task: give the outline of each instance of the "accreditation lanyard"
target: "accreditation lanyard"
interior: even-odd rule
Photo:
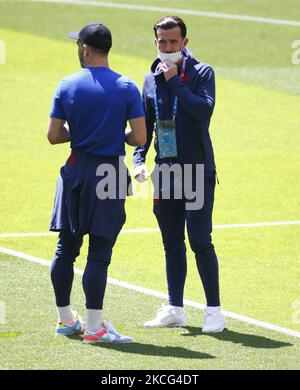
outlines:
[[[159,121],[159,110],[158,106],[157,89],[156,83],[155,82],[154,91],[154,104],[156,120]],[[178,105],[178,98],[179,97],[175,96],[172,113],[172,118],[174,121],[177,115]],[[181,81],[182,80],[185,72],[186,63],[186,59],[187,58],[183,57],[182,68],[180,76]]]
[[[154,104],[156,120],[159,121],[159,110],[158,105],[157,92],[156,90],[157,88],[155,84],[154,91]],[[172,114],[172,118],[174,121],[177,115],[178,103],[178,98],[176,95],[175,98],[173,106]]]

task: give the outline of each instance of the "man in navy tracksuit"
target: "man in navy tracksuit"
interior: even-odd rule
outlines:
[[[135,178],[141,183],[150,176],[144,163],[155,131],[156,169],[166,164],[171,167],[177,164],[183,168],[189,164],[193,167],[192,181],[194,186],[198,186],[195,167],[204,163],[204,180],[200,185],[204,186],[204,203],[202,208],[192,210],[187,207],[187,200],[183,195],[180,200],[171,195],[169,200],[162,197],[164,189],[160,181],[156,189],[153,209],[161,231],[166,259],[166,270],[169,298],[169,304],[161,309],[154,320],[146,322],[144,326],[181,326],[186,324],[183,303],[184,286],[187,272],[186,250],[184,233],[186,221],[190,245],[195,254],[198,270],[205,292],[207,303],[202,331],[207,333],[223,331],[225,324],[220,305],[219,290],[218,262],[211,239],[212,219],[216,173],[213,150],[209,132],[209,126],[215,103],[215,85],[214,72],[209,65],[197,61],[185,47],[188,42],[185,23],[177,16],[167,16],[158,21],[154,27],[158,56],[152,65],[151,72],[146,75],[143,90],[143,100],[147,130],[147,142],[145,146],[135,148],[134,156]],[[174,189],[176,180],[170,180],[171,194]]]

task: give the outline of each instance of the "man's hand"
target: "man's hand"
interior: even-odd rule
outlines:
[[[160,68],[163,72],[166,80],[167,81],[178,74],[178,69],[176,64],[170,61],[166,60],[167,61],[162,62],[160,66]]]
[[[150,175],[145,164],[142,164],[135,167],[134,172],[134,178],[140,183],[147,181]]]

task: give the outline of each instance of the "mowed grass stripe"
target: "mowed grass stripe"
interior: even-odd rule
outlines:
[[[113,8],[118,9],[147,11],[154,12],[164,12],[168,14],[178,14],[214,18],[225,19],[233,21],[235,20],[245,22],[251,22],[273,24],[279,25],[299,27],[300,25],[300,21],[295,21],[289,20],[260,17],[245,15],[239,15],[215,12],[202,11],[165,7],[160,7],[145,5],[135,4],[124,4],[108,2],[102,2],[87,0],[26,0],[31,2],[46,3],[68,4],[73,5],[78,5],[98,7]]]
[[[213,229],[222,229],[243,228],[267,227],[279,226],[283,226],[296,225],[300,224],[300,221],[276,221],[272,222],[268,222],[237,224],[217,225],[213,226]],[[53,232],[22,232],[18,233],[1,233],[0,238],[24,237],[40,237],[55,236],[59,233]],[[160,232],[159,228],[139,228],[135,229],[122,229],[120,233],[122,234],[131,233],[145,233]]]
[[[197,369],[294,369],[299,368],[300,354],[300,343],[298,339],[232,320],[229,329],[220,334],[210,335],[202,334],[200,326],[203,317],[202,310],[186,307],[189,326],[182,328],[144,329],[142,323],[151,317],[158,306],[157,298],[122,289],[116,286],[108,285],[105,299],[104,316],[109,318],[122,333],[131,335],[135,342],[130,345],[102,345],[92,346],[83,344],[80,338],[68,339],[55,337],[54,332],[56,317],[51,283],[48,269],[8,255],[0,254],[0,284],[1,298],[6,304],[6,324],[0,326],[0,369],[94,369],[98,370],[117,369]],[[75,276],[72,295],[72,306],[84,315],[84,299],[80,279]]]
[[[244,322],[275,331],[284,334],[295,337],[300,338],[300,332],[299,332],[276,325],[261,321],[224,310],[223,311],[224,315],[229,318],[232,318]],[[164,299],[168,300],[168,295],[154,290],[135,285],[122,281],[108,277],[108,283],[116,286],[126,288],[126,289]],[[14,250],[8,248],[0,247],[0,252],[26,260],[31,262],[40,264],[45,265],[49,267],[51,266],[51,261],[32,256],[24,253],[18,252]],[[205,305],[201,304],[188,300],[184,300],[185,305],[203,310],[205,307]],[[74,272],[79,275],[83,276],[83,271],[75,268]]]

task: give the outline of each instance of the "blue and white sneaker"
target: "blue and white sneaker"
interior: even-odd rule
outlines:
[[[103,328],[102,328],[96,332],[92,332],[87,330],[85,331],[83,339],[85,343],[93,344],[94,343],[119,343],[123,344],[132,343],[133,339],[130,337],[121,335],[108,320],[103,320],[102,325],[103,323]]]
[[[85,325],[82,321],[82,319],[78,314],[76,311],[73,312],[74,316],[74,321],[67,323],[59,322],[57,325],[55,335],[58,336],[64,336],[81,335],[84,333],[85,329]]]

